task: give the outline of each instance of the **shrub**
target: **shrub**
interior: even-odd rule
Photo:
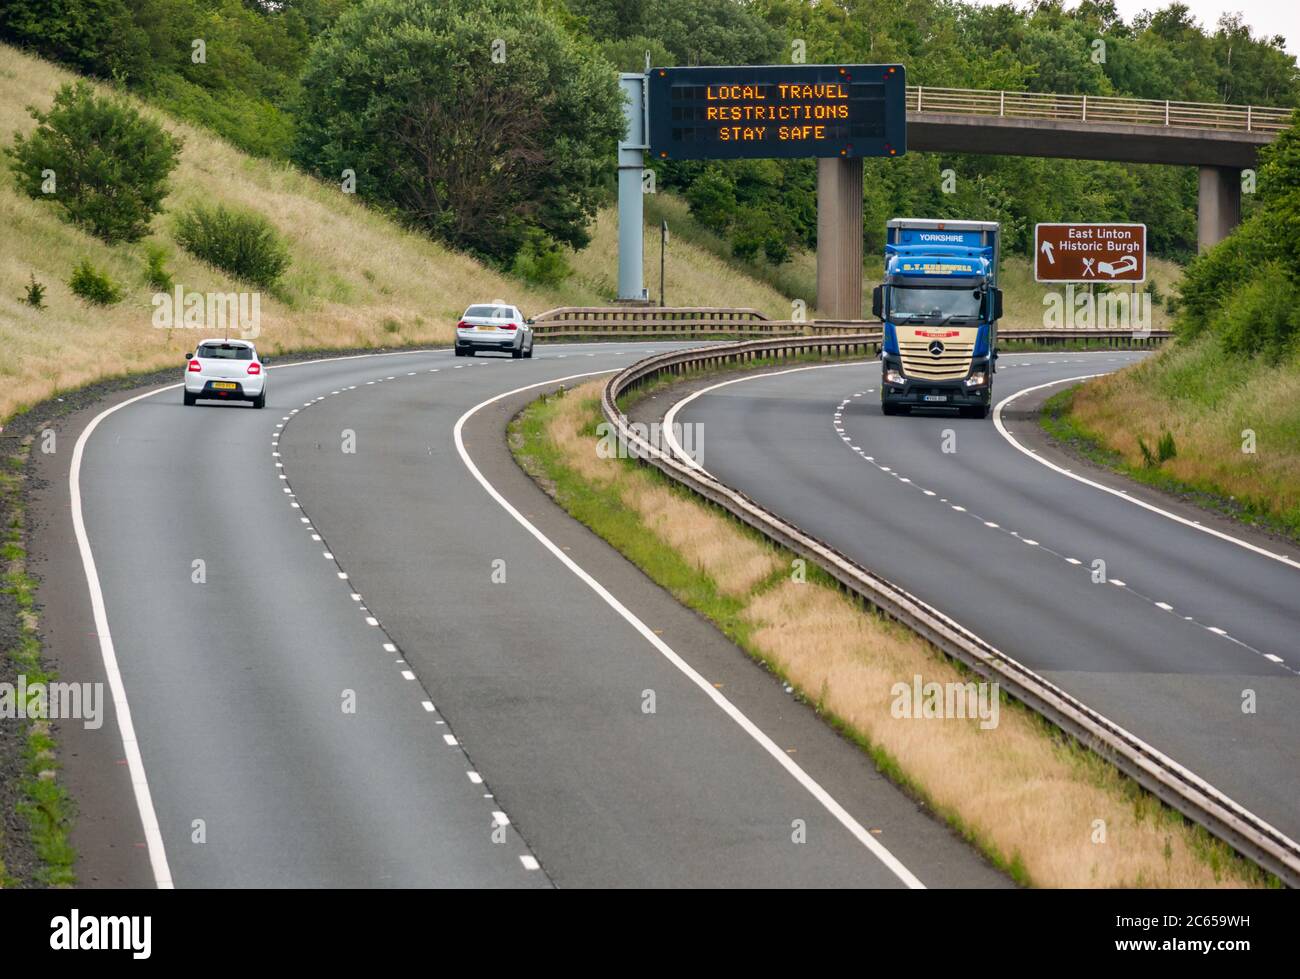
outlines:
[[[167,178],[178,162],[181,142],[120,98],[100,98],[87,83],[61,86],[49,112],[27,109],[39,125],[28,137],[16,133],[14,145],[5,150],[20,188],[33,198],[52,201],[63,209],[67,218],[108,243],[137,240],[147,234],[153,215],[160,212],[168,189]]]
[[[121,300],[122,294],[118,286],[104,273],[96,269],[88,259],[83,259],[74,272],[68,284],[73,292],[87,302],[97,305],[111,305]]]
[[[1300,301],[1300,293],[1280,263],[1272,262],[1254,270],[1251,277],[1225,295],[1221,306],[1211,320],[1212,327],[1222,338],[1226,349],[1251,356],[1262,355],[1268,361],[1276,362],[1286,355],[1300,327],[1300,318],[1296,312],[1296,303]]]
[[[545,286],[557,286],[572,272],[560,248],[544,234],[537,232],[529,233],[524,244],[516,255],[512,267],[513,273],[531,284]]]
[[[30,278],[30,284],[26,287],[25,296],[20,298],[25,304],[39,310],[44,308],[44,304],[45,286],[37,281],[33,273]]]
[[[179,244],[192,254],[215,267],[249,283],[266,288],[273,286],[290,263],[289,251],[270,222],[255,212],[230,209],[222,205],[211,207],[196,204],[176,217],[175,237]]]
[[[165,264],[167,256],[167,250],[160,245],[150,244],[145,247],[146,260],[145,279],[148,285],[160,291],[171,291],[174,285],[174,281]]]

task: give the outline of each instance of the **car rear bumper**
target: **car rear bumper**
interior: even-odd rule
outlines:
[[[462,349],[484,349],[507,350],[515,348],[522,344],[522,334],[515,333],[505,334],[480,334],[467,332],[457,333],[456,345]]]
[[[243,378],[215,378],[198,375],[187,375],[185,382],[185,389],[188,394],[201,398],[219,400],[248,400],[261,396],[265,386],[265,378],[260,376],[251,376]],[[213,387],[214,383],[235,384],[234,389]]]

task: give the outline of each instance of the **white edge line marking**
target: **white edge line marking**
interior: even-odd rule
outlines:
[[[707,475],[713,476],[687,455],[677,439],[674,430],[676,416],[679,410],[697,398],[723,387],[744,381],[805,371],[831,368],[868,366],[879,362],[879,358],[867,361],[855,360],[843,363],[812,365],[759,373],[747,373],[741,376],[720,382],[704,388],[673,404],[664,417],[662,429],[666,441],[672,454],[685,465]]]
[[[108,622],[105,602],[81,508],[80,467],[86,443],[101,421],[117,411],[143,399],[183,387],[183,381],[150,390],[105,409],[94,417],[81,432],[74,446],[69,475],[70,505],[76,538],[85,574],[103,662],[113,701],[124,752],[152,869],[157,888],[171,890],[174,886],[136,734]],[[433,349],[382,354],[366,354],[327,358],[267,367],[272,370],[375,356],[394,356],[439,352]]]
[[[465,448],[462,434],[465,423],[480,410],[498,401],[532,389],[575,379],[613,373],[607,370],[590,372],[554,378],[498,394],[467,410],[456,422],[453,433],[457,450],[465,466],[490,496],[564,565],[623,618],[674,666],[690,680],[774,759],[865,847],[901,881],[909,888],[922,889],[925,885],[876,839],[821,786],[812,778],[743,713],[685,661],[603,586],[567,555],[505,499],[477,468]]]
[[[1181,524],[1231,543],[1258,554],[1300,570],[1300,563],[1284,555],[1273,552],[1236,537],[1188,519],[1128,494],[1070,471],[1032,452],[1016,440],[1003,424],[1002,415],[1004,408],[1012,402],[1024,395],[1041,389],[1103,376],[1102,374],[1090,374],[1060,379],[1023,389],[1010,395],[996,405],[993,415],[994,425],[998,431],[1012,446],[1031,459],[1063,475]]]
[[[69,478],[70,502],[75,533],[85,573],[103,662],[113,701],[119,730],[156,885],[161,889],[172,889],[174,885],[133,722],[109,627],[103,594],[85,525],[81,504],[80,467],[86,442],[102,420],[119,409],[156,394],[156,389],[129,399],[100,412],[80,433],[73,451]],[[175,384],[161,390],[169,390],[182,386]]]

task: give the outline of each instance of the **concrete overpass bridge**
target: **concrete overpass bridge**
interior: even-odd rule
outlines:
[[[907,90],[908,148],[920,151],[961,152],[1197,166],[1200,171],[1198,242],[1203,249],[1222,239],[1240,219],[1241,171],[1256,166],[1258,150],[1289,124],[1291,109],[1041,93],[987,91],[909,86]]]
[[[1199,167],[1198,244],[1202,250],[1222,240],[1241,219],[1241,170],[1256,167],[1258,150],[1290,124],[1292,109],[1107,97],[908,86],[907,91],[908,150],[1049,157],[1194,166]],[[818,192],[818,271],[817,308],[829,318],[855,319],[862,315],[862,160],[819,159]]]

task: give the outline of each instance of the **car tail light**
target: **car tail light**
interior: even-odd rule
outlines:
[[[508,330],[518,330],[518,325],[512,322],[503,325],[502,328]]]
[[[189,372],[200,372],[201,368],[200,362],[196,359],[190,360],[187,368]]]
[[[247,370],[247,374],[252,375],[256,375],[260,374],[261,366],[259,363],[255,362],[250,364]]]
[[[465,329],[470,327],[464,320],[460,320],[457,325],[457,329]]]

